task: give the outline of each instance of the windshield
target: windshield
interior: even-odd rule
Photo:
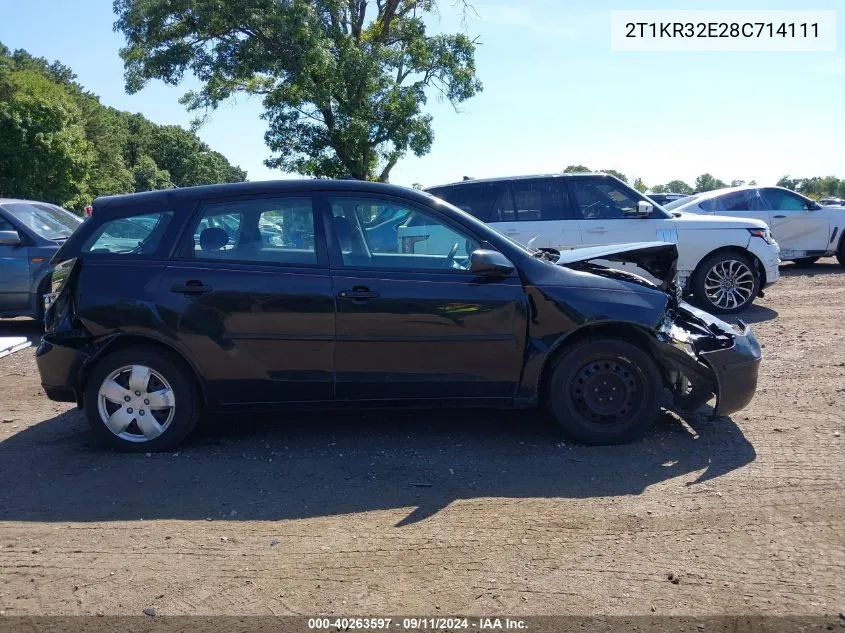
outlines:
[[[21,223],[44,239],[53,240],[67,239],[83,221],[66,210],[51,205],[17,202],[4,204],[4,208],[8,211]]]
[[[670,211],[690,202],[697,198],[697,196],[688,196],[670,202],[666,204],[662,205],[664,209]]]

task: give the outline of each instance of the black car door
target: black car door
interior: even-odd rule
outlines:
[[[322,231],[320,218],[315,216],[310,195],[298,195],[207,200],[201,203],[164,272],[158,295],[163,319],[169,323],[208,383],[208,393],[220,404],[270,403],[331,400],[333,394],[334,300]]]
[[[327,194],[323,201],[324,222],[329,230],[332,276],[337,305],[335,361],[336,397],[340,400],[396,400],[471,399],[507,400],[513,396],[520,377],[526,333],[526,297],[517,274],[495,279],[479,277],[469,271],[469,254],[479,243],[468,231],[433,209],[406,201],[362,193]],[[371,241],[369,224],[384,216],[385,206],[404,215],[392,241]]]

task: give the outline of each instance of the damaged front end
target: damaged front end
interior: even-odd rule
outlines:
[[[760,346],[749,326],[740,320],[733,326],[684,302],[677,302],[676,306],[669,308],[656,329],[657,343],[655,353],[664,370],[666,381],[674,396],[674,403],[681,411],[692,411],[703,405],[715,394],[716,400],[715,411],[717,415],[728,415],[744,408],[752,399],[756,390],[761,353]]]

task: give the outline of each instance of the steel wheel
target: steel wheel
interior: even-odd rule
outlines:
[[[747,263],[734,259],[725,259],[717,263],[708,270],[704,282],[704,290],[708,300],[715,306],[724,310],[733,310],[749,302],[753,299],[755,291],[755,281],[754,274]]]
[[[118,438],[132,442],[147,442],[155,439],[165,432],[173,420],[176,410],[176,402],[173,389],[164,376],[144,365],[134,364],[121,367],[111,372],[101,384],[98,391],[98,411],[103,424]]]
[[[611,425],[623,423],[638,413],[645,398],[645,391],[640,375],[627,360],[617,357],[594,359],[577,370],[569,384],[570,396],[578,412],[593,423]]]

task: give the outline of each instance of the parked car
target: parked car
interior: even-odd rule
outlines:
[[[41,319],[44,305],[43,297],[47,293],[52,269],[50,260],[59,247],[81,223],[81,219],[65,209],[45,202],[0,198],[0,317],[18,317],[22,316]]]
[[[659,205],[663,206],[671,202],[674,202],[688,197],[688,194],[670,193],[646,193],[645,195],[650,199]]]
[[[260,407],[460,405],[527,407],[543,404],[569,436],[587,443],[617,443],[643,436],[657,416],[664,388],[675,394],[675,407],[693,410],[716,394],[715,411],[725,415],[744,407],[754,394],[761,350],[749,328],[742,323],[732,326],[679,300],[675,291],[676,245],[663,242],[590,248],[577,251],[530,250],[449,204],[419,191],[370,182],[320,179],[218,185],[97,199],[94,213],[57,253],[52,287],[59,294],[46,314],[46,332],[35,354],[45,393],[53,400],[77,402],[99,438],[121,451],[171,450],[193,429],[202,411]],[[382,252],[372,249],[362,222],[388,206],[425,219],[425,225],[452,235],[443,248],[424,252]],[[265,215],[285,218],[307,207],[315,243],[305,247],[267,245],[254,237]],[[114,224],[139,216],[156,220],[138,249],[98,253],[98,245]],[[598,265],[596,259],[630,261],[647,268],[660,283]],[[223,216],[238,219],[235,237],[213,221]]]
[[[659,240],[677,243],[679,252],[678,266],[679,286],[684,295],[693,295],[700,306],[712,313],[724,314],[737,313],[747,308],[765,287],[779,280],[778,247],[764,222],[750,218],[707,217],[679,213],[678,218],[656,206],[645,196],[613,176],[602,174],[556,174],[552,175],[475,180],[430,188],[429,192],[461,208],[517,241],[535,246],[562,249],[631,242]],[[422,239],[428,230],[399,227],[400,238]],[[432,234],[430,240],[444,239]]]
[[[819,204],[823,206],[845,206],[845,200],[840,198],[832,197],[824,198],[819,200]]]
[[[726,214],[765,221],[781,248],[780,259],[803,264],[812,264],[821,257],[836,255],[840,264],[845,265],[845,208],[838,206],[824,206],[791,190],[779,187],[750,187],[746,186],[712,191],[702,194],[674,208],[674,211],[702,214]]]

